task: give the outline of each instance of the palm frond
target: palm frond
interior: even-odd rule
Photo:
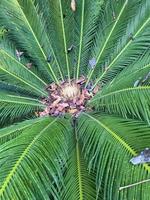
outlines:
[[[32,69],[30,69],[26,66],[20,62],[17,58],[15,49],[14,48],[9,41],[5,40],[3,40],[0,45],[1,48],[0,53],[1,63],[7,65],[5,64],[9,65],[12,64],[14,66],[12,71],[16,72],[17,71],[19,72],[18,68],[19,68],[21,72],[20,71],[19,75],[25,77],[23,78],[29,79],[31,85],[33,83],[43,90],[44,90],[47,85],[39,76],[32,72]],[[10,64],[7,63],[11,62],[10,63]]]
[[[96,35],[96,31],[101,22],[100,17],[100,12],[102,9],[103,1],[98,1],[96,0],[94,4],[93,3],[92,1],[88,0],[87,1],[83,0],[75,3],[77,4],[76,7],[77,7],[76,12],[74,16],[75,23],[74,32],[74,42],[76,50],[75,56],[77,57],[75,58],[76,64],[76,78],[83,74],[85,75],[89,71],[88,67],[88,63],[90,59],[90,52],[92,48],[94,37]]]
[[[44,0],[46,1],[35,0],[34,2],[35,6],[39,8],[39,13],[43,16],[45,24],[45,29],[46,31],[52,46],[55,56],[57,59],[58,65],[59,65],[64,78],[68,78],[67,77],[71,71],[71,68],[68,63],[69,57],[66,55],[67,51],[66,51],[69,47],[69,45],[71,45],[69,33],[73,31],[71,30],[68,31],[68,27],[67,23],[71,23],[72,21],[71,11],[68,8],[70,4],[69,0],[60,2],[59,0],[54,1],[52,0]],[[65,39],[64,41],[64,37],[65,35]]]
[[[150,54],[149,48],[147,52],[144,56],[143,56],[136,62],[134,64],[130,65],[124,70],[112,81],[104,87],[102,89],[91,101],[91,105],[96,105],[96,108],[102,109],[106,108],[108,112],[112,113],[112,109],[114,109],[113,112],[114,113],[120,114],[125,117],[131,116],[136,118],[143,119],[149,122],[149,104],[148,106],[149,99],[149,95],[148,97],[149,91],[149,84],[148,80],[150,67],[149,60],[149,52]],[[106,103],[108,105],[105,107]]]
[[[67,200],[78,199],[87,199],[94,200],[96,197],[96,192],[95,177],[93,172],[91,175],[87,169],[87,166],[85,160],[82,155],[80,143],[75,139],[75,135],[74,135],[72,140],[70,143],[71,148],[69,156],[69,160],[67,162],[67,166],[66,170],[64,174],[64,186],[62,189],[61,199]]]
[[[67,51],[67,46],[66,33],[64,24],[63,13],[63,6],[65,2],[62,2],[62,0],[58,0],[60,12],[61,23],[62,29],[63,38],[64,44],[64,49],[66,61],[66,65],[67,71],[68,80],[70,81],[70,68],[69,70],[70,66],[69,68],[69,63]]]
[[[98,57],[97,58],[96,63],[96,68],[98,67],[97,65],[100,63],[101,59],[102,56],[105,50],[107,51],[107,47],[109,50],[110,51],[113,45],[113,43],[109,41],[113,40],[113,42],[117,40],[119,38],[113,36],[117,33],[118,28],[120,34],[124,31],[126,24],[128,20],[126,18],[126,23],[123,24],[125,26],[121,28],[123,29],[119,29],[119,24],[122,19],[122,15],[125,15],[124,11],[125,12],[127,8],[128,0],[126,1],[121,1],[117,4],[113,4],[113,2],[109,1],[105,4],[105,7],[103,7],[104,11],[101,17],[104,19],[102,20],[101,21],[102,27],[97,34],[96,37],[94,48],[94,52],[91,53],[96,54],[92,56]],[[87,85],[94,72],[94,69],[91,69],[88,75],[88,80]],[[105,54],[105,57],[109,55]],[[104,32],[104,28],[105,30],[105,35]],[[111,10],[111,12],[109,11],[107,10]],[[109,45],[109,47],[106,46]],[[128,15],[129,17],[129,12]],[[122,23],[120,24],[122,25]],[[115,30],[116,28],[117,30]]]
[[[142,55],[140,59],[139,59],[134,63],[130,65],[119,74],[108,84],[101,90],[102,94],[106,94],[109,92],[117,91],[118,90],[131,87],[136,86],[135,82],[139,81],[140,82],[136,85],[139,86],[139,85],[141,86],[148,80],[148,76],[150,69],[150,52],[148,47],[148,50]],[[147,85],[149,84],[148,82]]]
[[[20,46],[21,49],[28,53],[28,54],[38,66],[41,73],[43,73],[44,77],[46,77],[47,81],[50,81],[50,75],[54,81],[58,82],[58,81],[50,63],[47,62],[48,50],[47,51],[41,48],[43,47],[48,49],[49,47],[48,46],[49,42],[47,39],[46,33],[44,31],[44,27],[37,14],[34,6],[32,1],[31,0],[27,1],[12,0],[10,1],[3,1],[1,4],[1,16],[0,14],[1,21],[1,25],[7,26],[8,30],[9,28],[10,37],[15,39],[16,43]],[[29,7],[31,10],[32,8],[32,12],[28,12]],[[15,38],[14,36],[15,33]]]
[[[110,114],[115,113],[120,115],[126,118],[131,117],[136,118],[147,121],[149,124],[150,122],[150,112],[149,108],[150,104],[149,105],[150,99],[149,100],[150,94],[150,86],[138,86],[140,87],[135,87],[127,88],[108,93],[109,94],[101,95],[96,97],[91,100],[91,105],[95,107],[97,110],[100,109],[105,109],[105,107]]]
[[[0,123],[4,123],[7,119],[7,124],[9,120],[10,121],[13,122],[13,120],[18,119],[24,116],[30,115],[28,114],[34,114],[35,116],[35,112],[39,110],[44,109],[45,106],[39,100],[26,97],[21,96],[13,95],[6,93],[4,93],[0,92]]]
[[[4,80],[10,83],[15,83],[15,84],[23,86],[24,88],[29,90],[29,88],[33,90],[35,94],[47,96],[47,94],[45,90],[44,92],[44,88],[46,84],[37,76],[29,70],[28,70],[26,66],[25,66],[19,62],[11,55],[2,49],[0,51],[0,73],[2,77],[1,81],[2,80]]]
[[[0,200],[18,200],[22,199],[41,200],[78,200],[113,200],[150,200],[150,183],[150,175],[149,154],[145,164],[134,165],[132,157],[150,151],[150,73],[150,0],[144,0],[42,0],[1,0],[0,5],[0,126]]]
[[[0,161],[1,165],[0,182],[0,195],[1,199],[9,199],[13,198],[17,200],[18,199],[24,199],[31,198],[29,199],[41,198],[48,199],[52,192],[57,197],[54,188],[54,183],[56,187],[59,186],[59,182],[62,178],[61,165],[56,161],[60,159],[64,161],[68,158],[67,151],[67,141],[66,135],[67,131],[62,124],[64,123],[61,119],[60,123],[57,119],[48,118],[38,123],[26,128],[21,135],[17,137],[17,139],[12,140],[0,146]],[[21,187],[25,189],[23,193]]]
[[[144,1],[140,1],[135,4],[134,0],[133,2],[128,1],[125,8],[123,7],[124,5],[125,1],[120,2],[123,6],[120,7],[120,10],[124,8],[124,15],[118,15],[118,16],[120,20],[121,31],[119,26],[120,25],[116,26],[117,30],[118,31],[113,33],[117,36],[112,36],[112,40],[116,37],[115,41],[111,41],[110,46],[111,49],[108,48],[108,54],[107,52],[107,48],[106,50],[107,56],[106,54],[102,60],[101,58],[101,63],[97,64],[99,65],[99,69],[96,67],[94,68],[99,70],[95,70],[95,78],[97,78],[95,85],[96,86],[99,81],[106,82],[104,83],[108,82],[113,79],[116,75],[118,73],[128,65],[134,61],[144,52],[147,47],[149,43],[149,25],[150,21],[149,10],[149,1],[145,0]],[[107,39],[102,33],[102,35],[104,45],[107,40]],[[108,31],[107,33],[109,37],[110,31],[106,26],[106,28],[105,33],[107,29]],[[115,4],[116,8],[119,5]],[[145,42],[146,40],[147,45],[146,47]],[[114,28],[113,27],[112,24],[110,27]],[[118,12],[119,8],[117,8]],[[99,74],[98,76],[96,75]]]
[[[143,123],[137,121],[124,119],[106,115],[104,116],[99,114],[91,115],[87,114],[83,114],[79,120],[79,135],[80,139],[83,143],[83,150],[88,161],[90,170],[95,169],[97,173],[97,192],[101,191],[103,194],[103,199],[133,199],[135,198],[148,199],[148,193],[149,187],[148,183],[138,186],[130,188],[126,190],[119,191],[120,186],[140,181],[149,177],[150,167],[146,164],[138,166],[134,166],[128,162],[134,156],[138,154],[136,153],[148,146],[150,141],[149,132],[150,131],[149,126]]]
[[[31,127],[35,124],[43,120],[46,120],[43,118],[36,118],[38,119],[33,119],[24,121],[17,124],[12,125],[8,127],[8,126],[4,128],[0,129],[0,145],[1,145],[17,137],[22,134],[25,129],[29,127]]]
[[[83,42],[83,30],[84,22],[85,8],[85,0],[82,0],[81,3],[82,3],[81,6],[79,4],[78,6],[81,7],[81,13],[80,11],[81,15],[81,23],[80,34],[79,51],[78,59],[77,68],[77,73],[76,77],[78,80],[79,74],[80,62],[81,58],[81,54]]]
[[[0,91],[3,92],[8,92],[15,95],[20,95],[36,98],[39,96],[34,94],[33,93],[31,90],[27,90],[24,88],[17,85],[8,83],[4,81],[0,81]]]

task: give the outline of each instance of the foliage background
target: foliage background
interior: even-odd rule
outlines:
[[[70,0],[0,0],[0,23],[1,29],[0,56],[0,183],[0,199],[5,200],[47,200],[51,199],[70,200],[95,200],[150,200],[150,181],[124,190],[118,190],[122,186],[127,185],[150,178],[150,167],[148,163],[135,166],[129,162],[131,158],[137,155],[145,148],[150,146],[150,87],[148,74],[150,70],[150,0],[144,0],[92,0],[77,0],[77,9],[74,14],[70,8]],[[93,107],[93,112],[82,113],[74,125],[71,116],[67,115],[61,118],[47,117],[40,118],[34,113],[45,108],[40,98],[48,95],[45,88],[49,83],[54,82],[58,83],[61,79],[77,78],[81,75],[87,76],[88,80],[94,82],[94,88],[97,84],[101,84],[101,91],[87,104]],[[96,57],[96,65],[94,70],[89,68],[89,60]],[[16,55],[16,49],[24,53],[20,61]],[[67,50],[73,44],[76,48],[68,55]],[[52,61],[48,64],[47,59],[48,55],[52,55]],[[27,68],[26,63],[34,63],[31,69]]]

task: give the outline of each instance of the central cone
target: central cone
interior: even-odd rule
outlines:
[[[49,85],[48,85],[46,89],[49,95],[48,94],[48,98],[46,98],[42,99],[43,104],[46,106],[45,110],[41,112],[38,113],[39,116],[51,115],[52,116],[60,116],[66,114],[64,113],[69,113],[74,116],[77,116],[82,112],[86,110],[86,102],[92,98],[92,96],[99,90],[90,92],[90,88],[88,85],[87,89],[85,86],[86,80],[84,77],[80,77],[79,79],[75,80],[73,79],[69,81],[63,81],[59,83],[61,84],[52,83]]]
[[[62,89],[61,92],[61,94],[65,101],[66,100],[72,100],[79,97],[81,93],[79,85],[75,84],[76,83],[71,84],[67,83],[69,84],[65,84]]]

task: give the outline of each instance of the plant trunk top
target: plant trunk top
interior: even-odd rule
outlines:
[[[87,101],[91,99],[99,90],[99,87],[97,87],[92,90],[91,91],[92,85],[90,82],[86,88],[85,85],[86,81],[85,77],[81,77],[77,80],[72,79],[69,83],[69,81],[64,81],[59,83],[61,84],[51,83],[51,84],[47,86],[46,90],[47,90],[49,94],[48,98],[42,98],[42,103],[47,106],[46,107],[44,111],[38,113],[39,116],[47,116],[45,115],[60,116],[66,114],[64,113],[69,113],[74,116],[78,116],[81,112],[86,111],[86,105]]]

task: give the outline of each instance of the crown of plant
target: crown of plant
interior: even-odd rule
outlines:
[[[150,0],[0,0],[0,7],[0,131],[0,200],[105,200],[150,200],[150,165],[150,50]]]

